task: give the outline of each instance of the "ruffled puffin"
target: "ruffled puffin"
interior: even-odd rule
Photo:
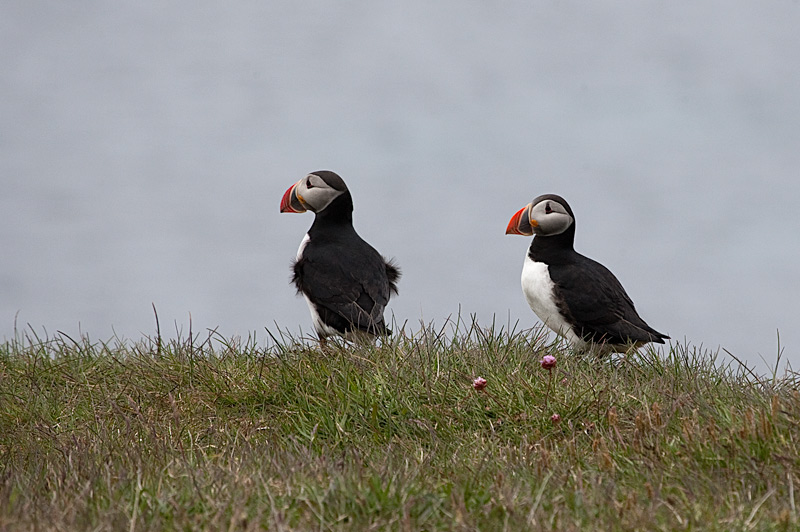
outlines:
[[[292,266],[292,282],[308,303],[314,327],[322,345],[328,336],[341,336],[349,340],[392,334],[385,324],[383,313],[392,293],[397,293],[397,282],[401,275],[398,267],[391,261],[387,260],[357,234],[352,223],[353,202],[350,192],[341,177],[332,171],[316,171],[305,176],[287,190],[283,195],[280,206],[280,213],[299,213],[310,211],[315,213],[314,222],[302,241]]]

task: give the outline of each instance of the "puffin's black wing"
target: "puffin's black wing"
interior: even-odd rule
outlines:
[[[584,256],[577,254],[576,260],[568,264],[563,264],[549,270],[551,278],[555,284],[557,302],[579,334],[586,340],[616,344],[626,344],[632,342],[651,342],[662,343],[669,337],[651,328],[638,314],[632,301],[616,277],[606,267]]]
[[[299,292],[303,293],[315,307],[323,322],[341,332],[359,330],[378,335],[392,334],[385,326],[383,313],[392,292],[397,292],[396,282],[400,275],[399,269],[392,263],[387,261],[370,245],[359,238],[346,243],[338,242],[310,242],[303,252],[302,256],[293,266],[293,281]]]

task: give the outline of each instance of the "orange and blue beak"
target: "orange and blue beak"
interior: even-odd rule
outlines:
[[[282,198],[280,206],[280,213],[301,213],[307,211],[302,196],[297,193],[297,186],[301,183],[299,181],[287,189]]]
[[[530,219],[530,215],[531,203],[516,212],[509,222],[506,230],[506,234],[513,234],[517,235],[530,236],[534,234],[533,228],[537,226],[538,222],[534,219]]]

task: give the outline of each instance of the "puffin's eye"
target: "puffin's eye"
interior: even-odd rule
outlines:
[[[309,189],[314,188],[314,187],[311,182],[310,177],[306,179],[306,188]]]
[[[547,203],[545,209],[546,214],[549,214],[553,212],[551,208],[549,203]]]

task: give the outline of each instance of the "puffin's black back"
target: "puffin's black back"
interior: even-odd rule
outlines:
[[[664,343],[664,339],[668,337],[652,329],[638,314],[632,301],[616,277],[607,268],[595,261],[573,251],[573,256],[564,261],[565,257],[557,255],[538,260],[548,263],[550,276],[555,285],[556,302],[565,318],[583,339],[598,343],[623,344],[634,342],[649,342]]]

